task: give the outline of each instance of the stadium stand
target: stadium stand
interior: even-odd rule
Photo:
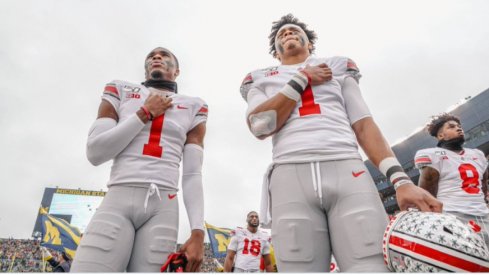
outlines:
[[[28,239],[0,239],[0,272],[43,272],[43,266],[42,257],[40,249],[40,243],[38,240]],[[201,268],[201,272],[206,273],[213,273],[217,271],[217,266],[214,261],[214,256],[209,243],[205,243],[205,248],[204,261]],[[49,264],[45,264],[45,272],[50,272],[51,268]],[[59,255],[56,251],[50,250],[54,257],[58,257]],[[223,266],[224,262],[224,258],[216,258]],[[162,258],[162,265],[164,261]]]
[[[35,240],[11,239],[0,239],[0,272],[41,272],[42,262],[42,256],[40,250],[39,241]]]

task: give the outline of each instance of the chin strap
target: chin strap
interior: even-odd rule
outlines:
[[[173,81],[159,80],[150,79],[143,82],[141,84],[148,88],[151,87],[158,89],[163,89],[168,90],[172,92],[177,93],[177,83]]]

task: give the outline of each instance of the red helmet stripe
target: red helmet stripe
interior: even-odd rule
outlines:
[[[439,262],[441,261],[446,264],[465,271],[470,272],[489,272],[489,262],[486,267],[473,262],[468,261],[459,257],[445,253],[441,251],[437,250],[411,240],[407,241],[401,237],[391,235],[389,240],[389,244],[403,248],[423,256]]]

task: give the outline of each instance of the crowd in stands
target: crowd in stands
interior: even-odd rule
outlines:
[[[209,243],[204,243],[205,250],[204,251],[204,259],[203,263],[201,267],[201,272],[206,273],[213,272],[217,272],[218,267],[214,260],[215,258],[210,245]],[[225,258],[217,258],[218,261],[223,267]],[[177,250],[179,249],[180,245],[177,245]]]
[[[45,271],[50,272],[51,268],[49,264],[43,264],[39,241],[30,239],[4,239],[0,238],[0,272],[42,272],[44,267]],[[205,242],[205,252],[204,261],[201,268],[201,272],[216,272],[218,267],[214,259],[215,259],[209,244]],[[54,257],[58,257],[59,253],[55,251],[51,250],[50,251]],[[218,258],[219,263],[223,266],[224,258]],[[162,259],[162,264],[165,262]]]
[[[9,271],[14,272],[40,272],[42,264],[42,256],[40,250],[39,241],[35,240],[13,239],[0,239],[0,272],[5,272]]]

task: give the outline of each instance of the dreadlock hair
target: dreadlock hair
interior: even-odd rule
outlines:
[[[308,38],[312,46],[310,53],[314,52],[315,48],[314,44],[317,38],[316,33],[312,30],[307,29],[307,25],[299,20],[290,13],[282,17],[279,21],[274,21],[272,27],[271,32],[269,36],[269,53],[274,57],[276,57],[275,38],[279,29],[283,26],[287,24],[293,24],[298,26],[304,31]]]
[[[427,126],[427,130],[431,136],[435,137],[436,138],[438,134],[438,132],[445,123],[449,121],[455,121],[460,124],[460,119],[457,117],[448,113],[443,113],[441,114],[436,116],[432,116],[432,120],[430,122]]]

